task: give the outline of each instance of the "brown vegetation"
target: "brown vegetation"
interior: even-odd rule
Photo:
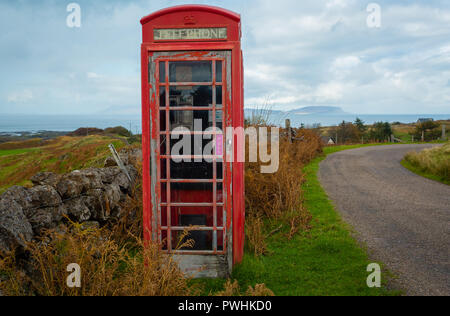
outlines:
[[[250,286],[246,292],[242,294],[239,284],[237,280],[233,282],[230,281],[232,280],[228,280],[224,286],[224,290],[218,293],[217,296],[223,296],[227,297],[238,296],[250,296],[263,297],[274,296],[274,293],[263,284],[257,284],[254,288]]]
[[[303,140],[290,143],[285,138],[280,141],[280,164],[278,172],[271,174],[264,174],[260,172],[261,162],[247,164],[245,176],[246,184],[246,226],[247,244],[250,250],[256,255],[261,255],[267,252],[265,240],[268,235],[264,233],[263,226],[265,221],[273,222],[280,221],[284,222],[289,228],[288,239],[292,237],[300,229],[307,229],[311,218],[310,214],[304,207],[302,201],[302,191],[301,186],[304,180],[302,170],[304,166],[322,152],[322,144],[320,139],[313,131],[302,129],[297,132],[297,138],[303,138]]]
[[[0,269],[7,279],[0,283],[0,288],[5,295],[71,296],[157,296],[192,295],[194,292],[173,258],[162,254],[159,245],[152,243],[145,244],[138,238],[134,238],[135,244],[131,249],[126,242],[118,240],[106,229],[84,229],[80,224],[74,224],[65,232],[49,231],[47,235],[40,240],[29,243],[26,249],[30,257],[26,274],[20,270],[21,263],[13,261],[14,255],[6,256],[0,262]],[[72,263],[78,263],[82,270],[82,286],[78,288],[69,288],[65,282],[69,274],[65,268]]]
[[[450,183],[450,144],[448,142],[441,147],[426,149],[420,152],[413,152],[406,154],[405,161],[420,172],[428,174],[435,176],[437,180],[440,180],[445,183]]]
[[[23,141],[11,142],[1,143],[0,146],[0,150],[24,149],[38,147],[46,145],[50,141],[42,140],[44,139],[34,138],[36,139],[31,139]]]

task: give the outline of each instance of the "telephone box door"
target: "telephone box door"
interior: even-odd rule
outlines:
[[[193,274],[197,277],[225,277],[232,265],[232,241],[231,164],[227,156],[228,149],[225,140],[226,127],[231,127],[231,52],[225,51],[201,52],[151,52],[149,63],[151,96],[157,96],[151,99],[151,124],[150,128],[152,143],[157,145],[151,150],[151,168],[152,188],[152,229],[153,239],[161,242],[164,251],[175,254],[182,269]]]

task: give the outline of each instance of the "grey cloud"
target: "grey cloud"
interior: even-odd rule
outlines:
[[[389,113],[450,112],[450,35],[450,4],[445,1],[377,1],[382,9],[382,28],[370,30],[366,24],[366,3],[354,0],[321,0],[305,2],[296,0],[233,0],[229,1],[195,1],[199,3],[218,5],[242,13],[246,79],[246,106],[252,107],[260,104],[270,96],[274,109],[287,109],[308,105],[338,105],[349,111],[364,113]],[[139,46],[141,38],[139,19],[157,9],[191,1],[94,1],[80,0],[83,20],[81,29],[65,28],[65,2],[53,0],[39,1],[3,1],[0,5],[0,27],[7,32],[0,33],[0,112],[16,112],[29,113],[37,109],[44,113],[91,113],[105,111],[138,113],[140,108],[140,71]]]

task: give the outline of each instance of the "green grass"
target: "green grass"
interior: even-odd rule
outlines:
[[[46,171],[58,173],[66,173],[74,170],[92,167],[102,167],[106,157],[111,154],[107,144],[112,143],[119,150],[125,145],[122,141],[106,136],[98,136],[95,135],[86,137],[59,137],[44,145],[44,146],[20,149],[14,149],[14,146],[24,146],[29,145],[29,141],[6,143],[2,144],[3,148],[10,145],[12,149],[0,149],[0,194],[13,185],[31,185],[30,178],[37,173]]]
[[[371,289],[367,287],[366,280],[368,276],[367,267],[370,262],[366,250],[362,248],[352,236],[350,227],[342,221],[320,184],[317,175],[320,163],[328,154],[342,150],[369,146],[371,145],[354,145],[348,146],[325,147],[323,157],[317,158],[304,169],[306,181],[303,185],[305,204],[313,216],[312,227],[310,231],[299,233],[290,242],[285,235],[286,231],[282,231],[266,240],[271,254],[261,257],[256,257],[248,253],[245,254],[243,262],[234,269],[232,278],[238,280],[243,291],[250,286],[263,283],[278,296],[368,296],[399,295],[399,291],[391,291],[386,288],[386,282],[380,289]],[[203,280],[194,282],[204,286],[204,294],[213,293],[223,289],[224,280]],[[273,228],[280,224],[274,223]]]
[[[416,174],[429,179],[440,182],[445,184],[450,185],[450,180],[447,180],[437,175],[424,171],[421,169],[413,165],[408,161],[404,159],[401,163],[405,168]]]
[[[26,149],[18,149],[4,150],[0,150],[0,157],[8,156],[13,155],[17,155],[25,153],[32,152],[40,149],[36,148],[28,148]]]

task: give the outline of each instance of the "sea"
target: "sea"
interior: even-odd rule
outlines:
[[[142,130],[141,115],[38,115],[0,114],[0,133],[5,134],[20,134],[20,132],[26,132],[30,133],[42,131],[68,132],[73,131],[81,127],[92,127],[104,129],[108,127],[122,126],[136,134],[140,134]],[[298,127],[304,124],[307,128],[317,124],[324,126],[335,126],[343,121],[352,122],[357,118],[361,118],[366,124],[372,124],[379,121],[394,123],[392,122],[411,123],[415,122],[420,118],[431,118],[435,120],[450,120],[450,114],[346,114],[348,113],[331,115],[321,114],[301,115],[297,114],[288,116],[286,113],[275,113],[269,119],[270,123],[275,125],[284,126],[285,121],[288,117],[291,121],[291,126]]]

